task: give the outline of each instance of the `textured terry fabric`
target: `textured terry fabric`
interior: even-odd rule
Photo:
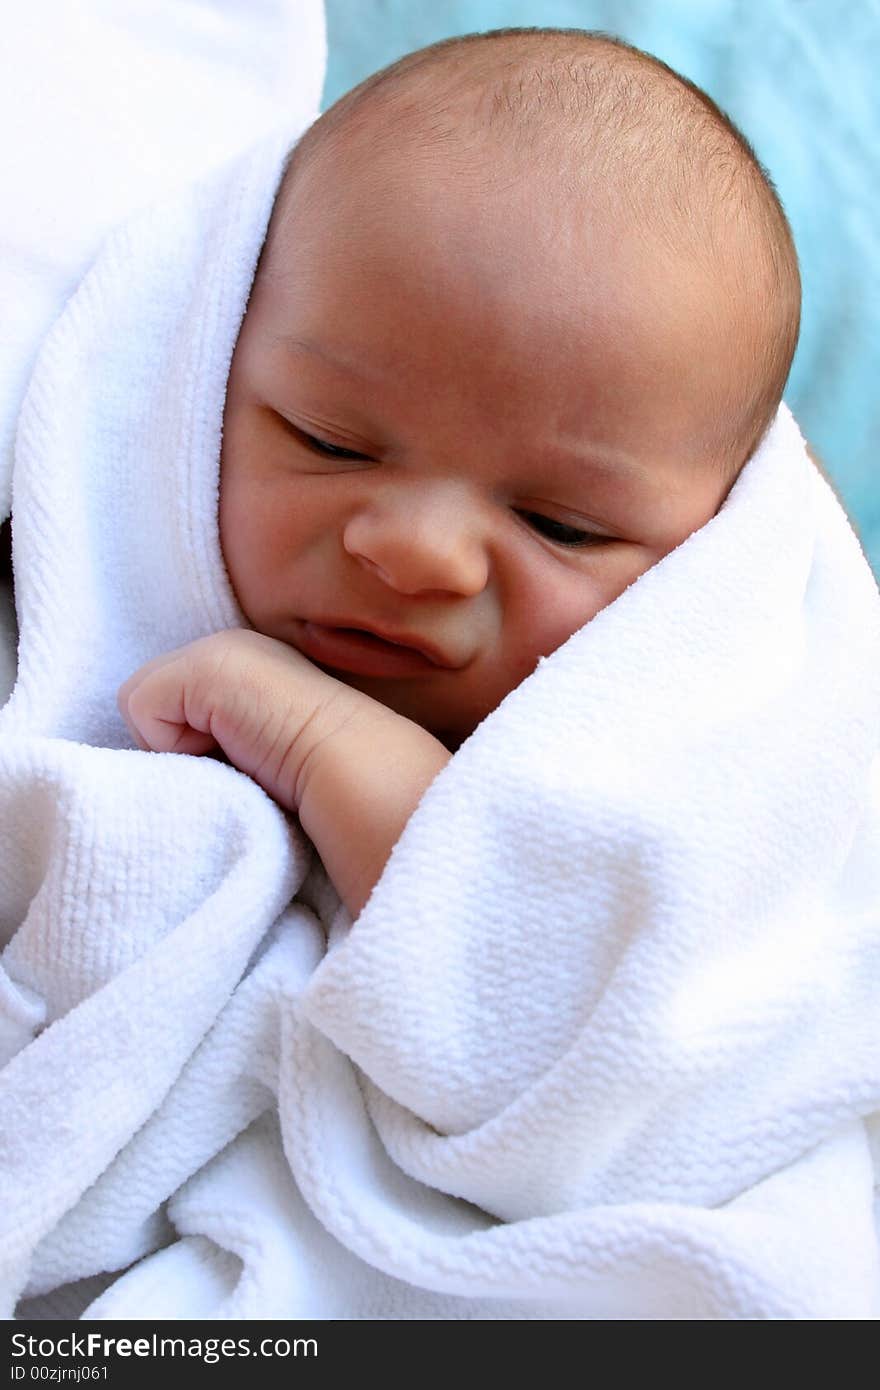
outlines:
[[[9,478],[17,416],[39,344],[90,265],[109,231],[135,212],[241,153],[280,123],[305,123],[317,109],[327,61],[323,0],[201,0],[197,6],[173,0],[76,0],[40,0],[40,5],[7,7],[3,25],[3,79],[0,83],[0,127],[4,132],[4,213],[0,229],[0,302],[3,306],[3,332],[0,338],[0,519],[9,513]]]

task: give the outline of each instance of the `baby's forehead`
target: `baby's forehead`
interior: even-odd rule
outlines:
[[[352,208],[339,209],[353,180],[362,194],[357,218],[383,238],[383,196],[396,189],[395,217],[442,197],[451,209],[494,220],[499,264],[515,261],[517,238],[571,240],[571,268],[592,236],[594,257],[607,252],[598,235],[617,229],[621,240],[640,240],[661,271],[665,261],[696,270],[689,294],[714,295],[717,320],[754,381],[743,386],[741,415],[757,422],[742,429],[753,435],[776,409],[797,340],[800,288],[792,237],[774,191],[746,141],[704,93],[656,60],[610,40],[557,34],[549,39],[480,37],[480,43],[462,39],[409,56],[345,96],[308,131],[294,152],[282,186],[275,222],[284,226],[297,207],[320,211],[306,224],[331,247],[349,235]],[[509,201],[492,195],[518,187],[524,191],[520,221],[505,220]],[[539,290],[523,284],[523,305]],[[291,236],[285,251],[295,257],[297,237]],[[414,235],[428,227],[414,220]]]
[[[494,233],[504,254],[517,236],[540,237],[542,230],[575,240],[612,219],[621,233],[634,231],[660,260],[664,252],[707,265],[722,281],[726,268],[750,260],[766,239],[767,219],[752,215],[748,170],[737,171],[745,186],[728,207],[733,171],[748,160],[736,137],[708,110],[705,101],[660,64],[612,44],[588,45],[576,58],[556,40],[525,54],[520,43],[467,47],[456,51],[456,60],[404,63],[396,78],[348,95],[310,129],[294,152],[279,195],[280,219],[299,204],[321,212],[330,243],[350,234],[350,209],[339,215],[347,186],[356,181],[362,199],[357,216],[382,236],[389,191],[398,195],[391,205],[397,218],[442,198],[451,207],[487,220],[498,212]],[[523,217],[509,219],[511,197],[493,197],[521,188]]]

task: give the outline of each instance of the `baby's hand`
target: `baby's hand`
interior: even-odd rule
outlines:
[[[369,699],[319,670],[295,648],[250,630],[238,629],[214,634],[156,658],[135,672],[118,690],[118,706],[140,748],[146,751],[204,754],[219,748],[233,765],[253,777],[275,799],[289,809],[300,805],[302,772],[315,745],[346,723]]]
[[[359,912],[419,799],[450,756],[442,744],[418,725],[321,671],[300,653],[280,641],[241,628],[212,635],[152,660],[131,676],[119,689],[118,706],[139,747],[146,751],[204,754],[219,748],[234,766],[251,776],[284,808],[298,810],[303,828],[314,843],[337,890],[354,917]]]

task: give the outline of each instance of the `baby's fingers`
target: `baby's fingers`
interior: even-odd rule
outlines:
[[[168,752],[202,755],[215,749],[217,744],[208,727],[198,727],[203,722],[187,706],[187,689],[185,661],[173,658],[166,660],[160,659],[137,672],[120,687],[117,697],[118,707],[139,748],[145,751]]]

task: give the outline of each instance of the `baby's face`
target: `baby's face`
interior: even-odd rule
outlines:
[[[712,311],[684,268],[678,276],[618,229],[571,219],[532,182],[502,186],[496,194],[454,186],[417,167],[367,178],[353,166],[329,194],[307,167],[303,199],[272,234],[237,343],[228,386],[222,455],[220,523],[223,554],[238,602],[253,628],[290,644],[333,674],[455,745],[550,653],[715,513],[730,484],[700,446],[701,429],[719,365],[699,345]]]

